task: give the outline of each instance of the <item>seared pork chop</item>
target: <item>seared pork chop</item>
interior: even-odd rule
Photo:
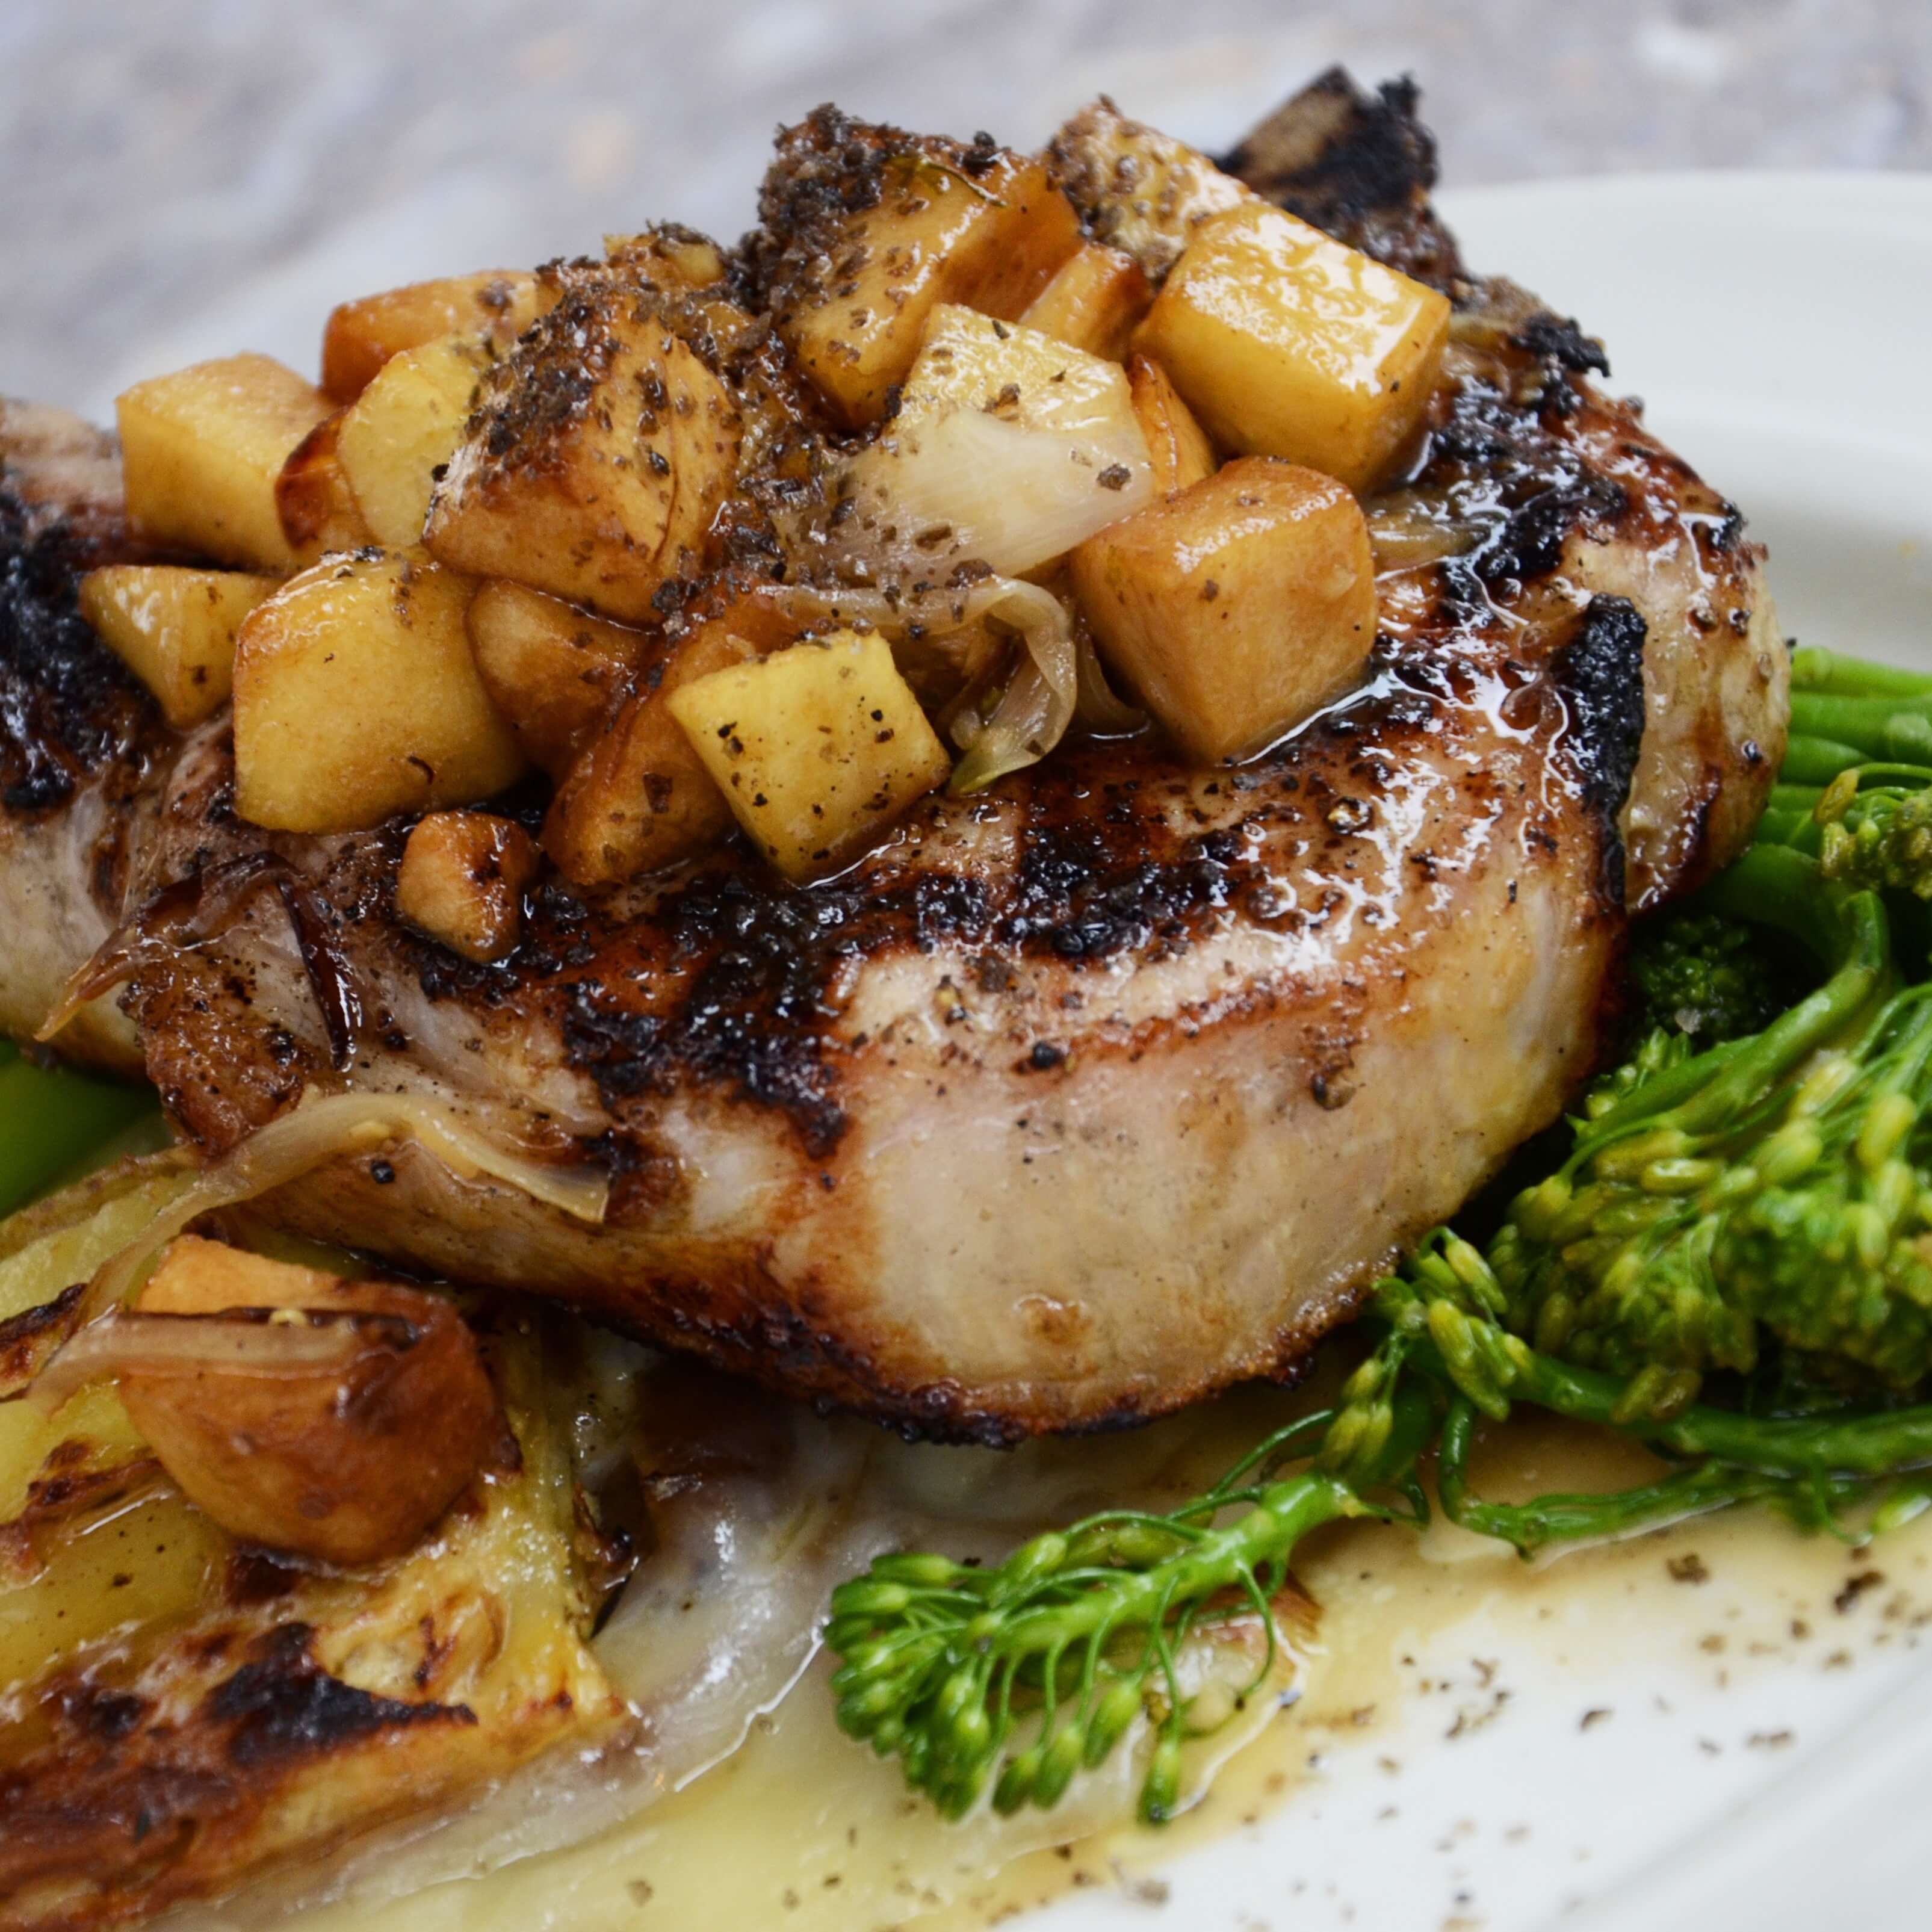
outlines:
[[[148,721],[64,760],[65,790],[10,792],[0,855],[7,1024],[29,1030],[64,974],[124,916],[142,933],[122,1000],[174,1120],[215,1155],[314,1092],[350,1088],[434,1096],[539,1159],[602,1166],[614,1181],[608,1218],[593,1227],[403,1144],[321,1167],[270,1197],[283,1223],[460,1278],[527,1288],[769,1383],[933,1436],[997,1440],[1148,1417],[1244,1377],[1287,1371],[1402,1246],[1455,1209],[1520,1142],[1550,1121],[1599,1054],[1627,914],[1677,896],[1732,855],[1756,816],[1783,748],[1786,662],[1738,514],[1591,383],[1598,347],[1507,284],[1470,280],[1427,206],[1430,152],[1400,91],[1369,102],[1330,79],[1270,122],[1231,158],[1262,190],[1452,295],[1455,334],[1412,474],[1368,507],[1379,551],[1380,631],[1368,685],[1240,768],[1190,769],[1144,742],[1072,742],[982,796],[928,800],[881,848],[828,884],[789,886],[736,846],[602,897],[540,885],[515,953],[478,966],[411,932],[393,910],[404,824],[328,838],[264,833],[236,818],[226,715],[158,753]],[[4,638],[6,756],[19,763],[58,694],[17,622]],[[20,525],[9,583],[81,662],[50,537]]]

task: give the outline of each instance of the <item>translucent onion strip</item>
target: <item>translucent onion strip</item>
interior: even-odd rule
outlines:
[[[291,1112],[262,1127],[208,1168],[136,1240],[98,1272],[90,1288],[86,1311],[92,1316],[128,1299],[154,1255],[200,1215],[254,1199],[338,1156],[367,1150],[398,1137],[412,1138],[461,1179],[487,1175],[584,1222],[602,1222],[608,1199],[608,1178],[589,1168],[563,1169],[541,1163],[506,1148],[467,1126],[450,1105],[419,1096],[351,1092],[303,1101]]]
[[[1006,773],[1036,763],[1058,742],[1072,720],[1078,695],[1078,679],[1073,630],[1066,609],[1052,594],[1037,584],[994,578],[979,586],[966,602],[969,617],[989,616],[1019,632],[1026,653],[989,714],[964,706],[952,723],[952,734],[964,754],[955,770],[950,788],[957,794],[981,790]]]

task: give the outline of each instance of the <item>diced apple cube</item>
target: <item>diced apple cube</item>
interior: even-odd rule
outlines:
[[[1243,182],[1220,170],[1207,156],[1170,135],[1125,117],[1104,97],[1076,114],[1055,136],[1049,152],[1063,188],[1097,241],[1133,256],[1150,279],[1156,281],[1166,274],[1198,228],[1217,214],[1258,199]]]
[[[454,332],[467,332],[472,338],[487,332],[494,350],[505,354],[551,298],[534,275],[523,272],[495,271],[425,281],[342,304],[332,311],[326,326],[322,355],[322,388],[336,404],[352,403],[392,357]]]
[[[303,563],[315,562],[327,552],[363,548],[372,541],[372,534],[342,467],[338,441],[345,412],[338,410],[316,424],[289,454],[275,482],[275,502],[282,530],[296,557]]]
[[[484,962],[503,957],[516,946],[520,931],[523,893],[539,868],[539,851],[528,833],[512,820],[478,811],[432,812],[418,822],[409,835],[398,874],[395,903],[399,916],[418,930],[471,960]]]
[[[107,566],[90,572],[79,586],[80,608],[87,621],[156,698],[170,724],[183,730],[201,722],[226,701],[231,690],[237,631],[248,614],[278,590],[280,580],[271,576],[156,566]]]
[[[682,688],[742,662],[752,647],[728,632],[714,626],[684,641],[646,673],[604,731],[589,741],[560,785],[544,825],[544,844],[561,872],[574,883],[586,887],[612,884],[680,860],[715,842],[731,824],[731,811],[672,712],[671,704]]]
[[[1216,216],[1199,229],[1172,271],[1136,338],[1136,345],[1160,362],[1216,441],[1233,451],[1279,457],[1323,470],[1364,493],[1373,486],[1417,427],[1426,406],[1447,339],[1450,306],[1444,295],[1388,268],[1273,206],[1253,202]]]
[[[489,358],[472,335],[447,335],[395,355],[382,367],[342,417],[338,441],[341,466],[375,542],[392,548],[420,543],[436,479],[460,441]]]
[[[1090,242],[1069,258],[1018,320],[1027,326],[1116,362],[1124,359],[1132,332],[1150,308],[1154,292],[1134,258],[1119,250]]]
[[[1215,454],[1208,436],[1160,364],[1144,355],[1135,355],[1127,365],[1132,406],[1148,447],[1158,490],[1163,496],[1189,487],[1213,474],[1217,465]]]
[[[524,766],[514,734],[492,704],[473,662],[464,621],[472,582],[416,554],[368,551],[326,560],[284,585],[244,620],[237,640],[234,680],[236,808],[242,818],[271,830],[322,833],[372,826],[397,812],[472,802],[502,789]]]
[[[331,410],[328,398],[296,372],[264,356],[246,354],[201,364],[138,384],[116,399],[127,508],[131,527],[144,537],[244,568],[286,573],[302,560],[284,533],[277,505],[276,484],[291,452]]]
[[[940,156],[910,150],[883,164],[887,185],[878,202],[845,218],[840,233],[824,238],[824,272],[777,292],[777,326],[803,370],[839,417],[854,428],[877,420],[886,410],[888,391],[903,380],[916,356],[928,316],[936,303],[959,302],[1006,320],[1017,318],[1081,241],[1077,218],[1042,162],[1002,152],[973,174]]]
[[[568,769],[624,689],[632,670],[642,662],[650,647],[646,634],[597,618],[560,599],[500,579],[482,586],[470,604],[466,622],[477,667],[488,692],[532,761],[559,778]]]
[[[1364,518],[1354,496],[1333,477],[1267,458],[1245,458],[1096,536],[1075,554],[1072,572],[1078,598],[1104,658],[1190,756],[1205,764],[1257,752],[1344,692],[1360,677],[1376,639],[1376,604],[1372,558]]]
[[[705,364],[614,278],[577,286],[533,326],[510,359],[492,370],[481,406],[432,498],[424,542],[440,562],[478,575],[506,578],[593,608],[619,620],[650,620],[656,595],[672,577],[694,572],[710,520],[734,482],[742,424],[727,391]]]
[[[879,634],[846,630],[710,674],[671,692],[668,706],[742,826],[778,870],[794,880],[806,880],[836,868],[872,842],[892,819],[948,779],[951,761]]]

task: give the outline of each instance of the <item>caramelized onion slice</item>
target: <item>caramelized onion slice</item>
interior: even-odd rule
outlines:
[[[952,721],[952,734],[964,754],[956,768],[950,788],[956,794],[980,790],[1006,774],[1037,762],[1058,743],[1073,719],[1079,685],[1073,629],[1065,607],[1046,588],[1021,580],[993,578],[979,586],[965,601],[966,621],[988,616],[1019,632],[1025,653],[989,712],[964,706]]]
[[[592,1224],[602,1222],[608,1198],[608,1178],[591,1169],[548,1166],[506,1148],[466,1124],[453,1106],[422,1096],[352,1093],[304,1099],[293,1111],[262,1127],[208,1168],[143,1232],[98,1272],[89,1290],[88,1312],[94,1315],[128,1299],[152,1256],[202,1214],[254,1199],[338,1156],[367,1151],[398,1138],[412,1138],[461,1179],[487,1177],[515,1187],[536,1200]]]

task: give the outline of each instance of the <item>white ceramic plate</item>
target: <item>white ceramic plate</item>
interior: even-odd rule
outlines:
[[[1932,1655],[1914,1648],[1908,1600],[1874,1641],[1856,1600],[1802,1641],[1704,1647],[1708,1594],[1653,1591],[1622,1614],[1600,1588],[1568,1594],[1560,1567],[1548,1576],[1543,1619],[1484,1606],[1433,1640],[1436,1690],[1376,1719],[1372,1739],[1328,1750],[1306,1785],[1262,1820],[1169,1868],[1165,1912],[1154,1915],[1132,1893],[1088,1894],[1040,1916],[1040,1932],[1132,1932],[1159,1922],[1210,1932],[1362,1927],[1372,1932],[1540,1932],[1559,1925],[1594,1932],[1813,1932],[1824,1925],[1876,1932],[1924,1926],[1932,1857],[1922,1794],[1932,1784]],[[1804,640],[1932,668],[1932,410],[1923,365],[1932,295],[1932,178],[1710,174],[1552,183],[1444,195],[1442,206],[1474,266],[1503,270],[1606,340],[1618,390],[1643,396],[1654,429],[1747,511],[1753,534],[1772,547],[1771,578],[1786,629]],[[1484,1713],[1479,1657],[1514,1693],[1480,1732],[1445,1739],[1445,1712]],[[1922,1582],[1928,1544],[1920,1526],[1895,1558],[1874,1551],[1890,1589]],[[1762,1628],[1784,1631],[1773,1543],[1753,1574]],[[1791,1562],[1816,1582],[1822,1552],[1793,1543]]]

